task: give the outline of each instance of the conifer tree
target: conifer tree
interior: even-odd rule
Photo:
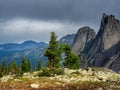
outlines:
[[[60,67],[61,53],[59,49],[59,45],[57,40],[57,36],[56,36],[55,32],[51,32],[50,43],[49,41],[49,46],[46,50],[44,54],[46,57],[47,55],[49,62],[48,60],[49,64],[48,62],[48,67],[56,67],[56,68]]]
[[[27,60],[24,56],[22,59],[22,65],[21,66],[22,72],[27,72],[28,71],[28,67]]]
[[[71,48],[68,44],[64,44],[64,48],[63,46],[65,54],[65,61],[63,63],[64,66],[68,68],[70,68],[71,58]]]
[[[3,74],[7,74],[7,69],[6,60],[4,60],[2,64],[2,70]]]
[[[17,68],[17,64],[16,59],[13,63],[13,67],[15,71],[16,74]]]
[[[72,53],[71,46],[67,44],[65,44],[64,47],[65,57],[65,61],[63,63],[65,67],[72,69],[78,69],[80,66],[80,61],[78,56],[73,52]]]
[[[39,60],[37,68],[38,71],[42,69],[42,60]]]
[[[27,61],[27,71],[31,71],[31,60],[29,58]]]
[[[4,76],[3,75],[2,70],[2,65],[0,63],[0,77]]]
[[[18,70],[16,60],[13,60],[15,61],[11,63],[8,68],[8,72],[12,74],[17,74],[18,72]]]

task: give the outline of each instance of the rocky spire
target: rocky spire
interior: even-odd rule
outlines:
[[[102,43],[102,49],[105,50],[109,49],[110,48],[114,45],[120,41],[120,21],[116,19],[113,15],[109,15],[103,14],[103,16],[101,22],[100,29],[96,37],[96,40],[100,42],[101,45]]]
[[[116,50],[116,46],[118,49],[119,45],[118,47],[119,44],[118,44],[120,41],[120,21],[113,16],[114,15],[109,15],[103,14],[103,16],[101,22],[100,29],[94,40],[93,46],[92,47],[87,56],[87,60],[88,60],[87,62],[89,66],[106,66],[106,62],[107,63],[111,61],[111,59],[110,58],[114,56],[117,52],[119,52],[117,48]],[[107,65],[109,67],[110,69],[110,65]],[[116,60],[115,58],[114,62]],[[113,70],[115,69],[113,68],[112,68]],[[114,50],[113,48],[114,46]]]
[[[75,37],[73,42],[72,49],[75,53],[79,54],[83,51],[85,47],[88,43],[88,42],[94,38],[96,34],[94,30],[87,26],[80,28],[78,31],[76,36]]]

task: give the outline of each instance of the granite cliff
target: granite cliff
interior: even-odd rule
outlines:
[[[113,16],[114,15],[109,15],[103,14],[103,16],[101,22],[100,29],[94,40],[94,43],[87,56],[87,62],[88,66],[106,67],[111,69],[115,71],[119,71],[120,69],[119,65],[120,67],[120,21]]]
[[[96,34],[94,30],[87,26],[80,28],[78,31],[76,36],[75,37],[72,45],[72,49],[75,53],[79,55],[87,46],[88,48],[88,43],[90,45],[92,40],[93,40]]]
[[[79,29],[76,36],[75,37],[72,46],[72,50],[80,56],[81,60],[81,66],[85,68],[86,67],[106,67],[115,71],[120,71],[120,39],[120,21],[113,16],[114,15],[109,15],[103,14],[103,16],[101,22],[100,28],[97,34],[98,35],[96,35],[94,30],[89,27],[84,27]]]

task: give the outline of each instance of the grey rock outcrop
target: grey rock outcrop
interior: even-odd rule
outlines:
[[[90,43],[94,38],[96,34],[94,30],[87,26],[80,28],[77,33],[77,34],[74,39],[72,46],[72,48],[73,52],[74,52],[79,55],[87,46],[89,43],[90,45]]]
[[[67,34],[67,35],[63,37],[58,41],[61,43],[68,44],[72,45],[74,38],[76,34]]]
[[[116,19],[113,15],[108,15],[104,14],[102,18],[101,23],[100,29],[93,42],[93,45],[90,50],[88,54],[87,55],[87,62],[88,66],[102,67],[106,67],[111,69],[115,71],[119,71],[120,69],[120,21]]]

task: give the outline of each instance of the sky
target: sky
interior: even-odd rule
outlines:
[[[0,0],[0,44],[7,43],[19,43],[23,42],[27,40],[33,40],[39,42],[43,41],[45,42],[49,42],[50,32],[54,31],[57,35],[58,37],[58,39],[62,37],[67,34],[77,33],[77,30],[82,27],[85,26],[89,26],[97,32],[99,30],[101,18],[102,18],[103,13],[116,15],[114,16],[119,19],[120,19],[120,0]]]

